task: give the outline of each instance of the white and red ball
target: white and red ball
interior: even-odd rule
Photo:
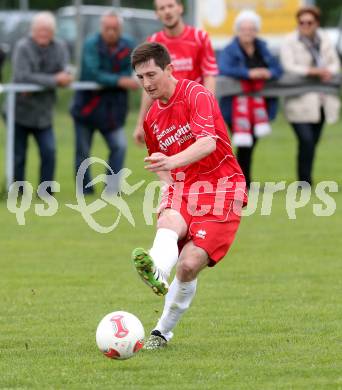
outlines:
[[[143,326],[139,319],[133,314],[123,311],[117,311],[108,314],[101,320],[97,328],[96,335],[96,342],[98,347],[103,354],[109,358],[116,359],[127,359],[131,357],[143,347],[145,334]]]

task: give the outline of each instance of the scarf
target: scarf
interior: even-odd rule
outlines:
[[[299,39],[304,45],[307,49],[312,57],[313,61],[313,65],[316,67],[319,67],[323,65],[322,63],[322,59],[320,53],[320,48],[321,40],[317,33],[316,33],[312,39],[309,38],[302,35],[299,35]]]
[[[263,97],[243,96],[234,96],[232,102],[232,141],[235,146],[242,147],[250,147],[253,145],[254,141],[253,137],[262,137],[267,135],[271,132],[271,128],[267,112],[265,99]],[[240,81],[243,92],[247,94],[259,91],[264,87],[264,80],[242,80]]]

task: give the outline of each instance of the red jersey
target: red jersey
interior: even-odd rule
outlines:
[[[184,79],[178,81],[173,95],[165,105],[159,100],[154,101],[145,119],[144,126],[146,143],[149,154],[160,152],[169,156],[174,155],[186,149],[201,137],[213,137],[216,141],[216,149],[210,154],[197,162],[172,170],[171,175],[175,181],[182,181],[184,185],[184,194],[207,194],[214,195],[218,192],[227,194],[226,199],[234,199],[236,190],[244,193],[241,198],[245,201],[244,187],[245,179],[233,153],[225,124],[216,99],[213,94],[201,85],[193,81]]]
[[[174,37],[169,36],[163,31],[157,32],[147,39],[150,42],[156,42],[164,45],[168,50],[171,56],[172,64],[174,68],[173,76],[177,79],[189,79],[203,84],[203,77],[205,76],[218,74],[218,69],[214,52],[208,35],[205,31],[186,25],[184,30],[181,35]]]

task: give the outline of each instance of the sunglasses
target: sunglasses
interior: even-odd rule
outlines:
[[[310,21],[299,21],[299,25],[304,26],[304,25],[311,26],[316,22],[312,20]]]

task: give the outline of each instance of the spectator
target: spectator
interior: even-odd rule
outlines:
[[[216,82],[215,77],[218,73],[215,55],[209,38],[206,32],[185,24],[182,17],[184,8],[181,0],[155,0],[154,3],[157,16],[163,25],[163,30],[158,32],[147,38],[148,42],[157,42],[163,44],[170,52],[174,69],[173,76],[179,79],[187,79],[199,82],[214,94]],[[144,144],[143,120],[153,100],[143,91],[140,110],[137,125],[133,135],[136,143]]]
[[[220,74],[240,80],[242,89],[245,93],[262,90],[265,80],[280,78],[282,72],[281,67],[268,49],[265,42],[257,37],[261,24],[260,18],[254,11],[244,10],[236,17],[234,25],[236,36],[230,44],[223,49],[218,62]],[[222,112],[226,122],[233,133],[232,138],[233,144],[237,146],[237,159],[245,176],[248,188],[251,181],[251,173],[252,155],[258,138],[267,135],[271,130],[269,121],[275,118],[277,110],[277,102],[275,98],[267,99],[244,96],[222,97],[220,104]]]
[[[82,58],[81,81],[93,81],[102,85],[103,89],[95,91],[80,91],[76,92],[71,112],[74,119],[76,138],[76,159],[75,163],[76,173],[83,160],[89,157],[93,137],[95,130],[99,130],[105,141],[110,151],[108,164],[116,175],[122,169],[124,161],[127,145],[124,126],[128,110],[128,90],[133,90],[139,87],[137,81],[131,76],[130,55],[134,45],[129,39],[121,35],[122,27],[122,21],[113,11],[103,15],[101,19],[101,32],[91,36],[85,41]],[[119,177],[111,175],[111,182],[107,184],[106,190],[108,195],[116,194],[120,189]],[[92,187],[84,188],[92,180],[88,169],[85,175],[82,189],[84,194],[88,194],[94,191]]]
[[[294,74],[319,80],[323,83],[329,81],[333,75],[340,73],[340,66],[338,55],[328,37],[318,29],[320,22],[320,10],[313,6],[301,7],[296,15],[298,26],[298,30],[288,36],[281,48],[281,61],[285,71]],[[285,116],[293,128],[298,140],[297,172],[299,181],[303,181],[312,184],[312,171],[315,152],[322,130],[325,121],[332,123],[338,120],[338,115],[340,103],[338,97],[315,92],[311,92],[298,96],[290,97],[285,99]]]
[[[18,94],[16,102],[15,123],[15,150],[14,177],[16,181],[24,181],[28,138],[31,133],[38,144],[41,159],[40,176],[40,182],[53,181],[55,166],[55,139],[52,124],[53,109],[56,99],[55,87],[69,85],[73,77],[65,70],[68,63],[68,53],[64,44],[54,38],[56,24],[54,16],[49,12],[40,12],[33,18],[30,36],[22,39],[16,45],[13,56],[13,83],[31,83],[40,85],[48,89],[40,92]],[[47,191],[52,192],[49,186]]]

